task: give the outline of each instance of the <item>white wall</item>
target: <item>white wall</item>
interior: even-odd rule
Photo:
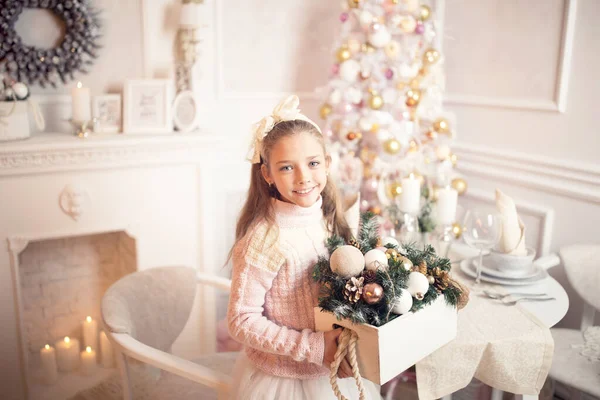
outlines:
[[[600,140],[597,131],[600,120],[595,111],[600,95],[600,83],[596,71],[600,70],[600,58],[596,41],[600,34],[600,3],[595,0],[488,0],[484,2],[473,0],[438,0],[444,7],[444,47],[447,76],[448,108],[457,115],[459,138],[456,148],[460,170],[467,176],[473,196],[463,199],[465,204],[487,200],[496,187],[515,197],[526,220],[530,222],[528,234],[540,249],[555,252],[562,246],[578,242],[600,242],[600,165],[596,154],[600,151]],[[229,208],[217,210],[225,224],[215,228],[215,247],[224,254],[232,234],[233,211],[247,184],[248,165],[243,162],[249,137],[248,126],[263,116],[287,92],[300,92],[302,109],[315,119],[320,101],[313,90],[327,81],[340,9],[339,2],[316,0],[264,0],[251,2],[239,0],[206,0],[204,6],[201,53],[196,75],[202,101],[203,129],[209,133],[226,136],[230,142],[230,154],[224,156],[225,165],[218,177],[223,183],[222,192],[214,195],[225,197]],[[105,51],[87,79],[96,92],[106,91],[132,75],[162,77],[171,72],[178,7],[177,0],[103,0],[100,5],[106,7],[109,19]],[[572,308],[561,324],[575,327],[581,310],[581,300],[569,289]],[[568,288],[562,267],[557,267],[552,273]]]

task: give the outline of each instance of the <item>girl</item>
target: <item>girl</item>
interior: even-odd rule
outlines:
[[[245,345],[245,351],[240,355],[234,373],[233,398],[271,400],[336,399],[329,382],[329,368],[337,349],[336,340],[342,329],[316,333],[312,307],[317,306],[318,288],[312,279],[312,268],[319,255],[326,255],[325,241],[331,232],[350,240],[351,230],[340,212],[341,207],[334,185],[327,179],[330,159],[325,153],[324,139],[317,125],[298,111],[298,97],[290,96],[275,108],[272,115],[264,118],[254,126],[255,135],[251,157],[252,166],[250,188],[236,228],[236,241],[230,253],[233,263],[233,275],[228,314],[228,325],[231,336]],[[338,384],[346,397],[358,399],[358,392],[353,379],[341,379]],[[369,399],[380,399],[379,386],[365,380]],[[344,378],[353,376],[348,361],[343,360],[337,376]]]

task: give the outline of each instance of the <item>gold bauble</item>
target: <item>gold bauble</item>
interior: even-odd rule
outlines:
[[[435,49],[431,48],[427,50],[426,50],[423,56],[423,60],[424,64],[429,65],[435,64],[440,58],[440,53]]]
[[[396,84],[396,88],[399,90],[401,90],[405,88],[407,84],[405,83],[407,82],[399,81]]]
[[[456,239],[460,239],[460,236],[461,238],[463,232],[463,228],[459,223],[455,222],[452,226],[452,231]]]
[[[409,148],[408,152],[411,153],[416,153],[419,151],[419,147],[418,143],[414,140],[411,140],[409,143]]]
[[[410,89],[409,91],[408,89],[406,96],[407,96],[406,101],[406,105],[410,107],[414,107],[418,105],[420,101],[421,93],[422,92],[418,89]]]
[[[409,86],[413,89],[418,89],[420,86],[420,80],[416,78],[415,78],[410,81]]]
[[[376,49],[371,44],[367,43],[363,43],[361,47],[361,51],[365,53],[370,53],[375,52]]]
[[[396,154],[401,150],[401,146],[400,142],[396,139],[392,138],[392,139],[385,140],[383,144],[383,148],[385,152],[391,155],[395,155]]]
[[[421,5],[419,13],[420,15],[420,19],[423,21],[425,21],[429,19],[431,15],[431,9],[426,5]]]
[[[381,215],[381,208],[378,206],[371,206],[366,210],[376,215]]]
[[[340,63],[350,59],[351,57],[351,53],[350,49],[346,46],[341,46],[338,50],[336,54],[337,59]]]
[[[389,198],[393,199],[402,194],[402,187],[400,183],[396,182],[391,182],[387,187],[387,194]]]
[[[444,118],[437,118],[439,119],[435,120],[432,126],[434,131],[438,133],[443,134],[447,133],[450,129],[449,122]]]
[[[379,131],[380,127],[378,123],[373,123],[370,130],[371,133],[377,133]]]
[[[411,271],[413,268],[413,264],[409,258],[403,256],[399,256],[398,259],[398,260],[406,272],[407,271]]]
[[[361,0],[348,0],[348,6],[351,8],[358,8],[360,6]]]
[[[452,163],[453,167],[455,167],[457,163],[458,159],[457,155],[455,154],[451,154],[450,159]]]
[[[370,305],[378,303],[383,297],[384,292],[382,286],[377,283],[369,283],[364,285],[363,290],[362,297],[365,302]]]
[[[379,95],[375,94],[370,97],[369,102],[369,107],[375,110],[378,110],[382,108],[384,103],[383,98]]]
[[[467,188],[467,182],[462,178],[453,178],[451,182],[451,187],[455,189],[458,193],[459,195],[463,195],[466,192]]]
[[[332,108],[331,105],[327,104],[323,104],[320,109],[320,115],[322,119],[326,119],[331,113],[332,112]]]

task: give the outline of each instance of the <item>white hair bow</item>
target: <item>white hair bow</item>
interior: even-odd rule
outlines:
[[[321,131],[317,124],[301,113],[299,109],[299,98],[295,95],[291,95],[279,103],[273,110],[272,114],[263,118],[252,126],[253,140],[248,153],[248,160],[253,164],[260,163],[260,157],[262,149],[262,144],[264,139],[277,123],[284,121],[297,120],[303,120],[310,123],[315,126],[317,130],[321,133]]]

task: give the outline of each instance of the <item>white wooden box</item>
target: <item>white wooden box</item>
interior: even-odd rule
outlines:
[[[0,142],[5,141],[15,140],[28,138],[30,135],[30,130],[28,112],[28,101],[18,101],[14,102],[0,101]]]
[[[314,307],[316,331],[328,331],[332,329],[334,324],[351,329],[358,333],[357,353],[358,363],[361,376],[377,384],[383,385],[390,380],[456,337],[457,327],[457,312],[456,308],[446,304],[444,297],[440,295],[434,302],[415,313],[405,314],[380,327],[364,324],[355,324],[348,320],[339,320],[331,313],[321,311],[320,307]]]

